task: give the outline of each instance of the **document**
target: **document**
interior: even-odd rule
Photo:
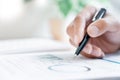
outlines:
[[[89,80],[100,79],[104,80],[109,79],[107,80],[116,79],[120,79],[120,62],[119,64],[120,59],[120,53],[116,53],[119,54],[119,55],[114,57],[114,56],[109,57],[111,56],[106,57],[103,59],[89,59],[82,56],[75,57],[73,51],[59,51],[55,52],[34,52],[27,54],[29,53],[17,54],[1,55],[0,58],[0,80],[82,80],[86,79]]]
[[[120,51],[119,51],[114,54],[107,55],[102,59],[92,59],[86,58],[81,55],[80,55],[76,57],[74,55],[74,50],[69,50],[70,47],[69,47],[65,44],[52,40],[36,39],[21,39],[19,40],[10,40],[0,41],[0,80],[102,80],[119,80],[120,78]]]

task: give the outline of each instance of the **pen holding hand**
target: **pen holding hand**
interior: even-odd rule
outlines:
[[[75,55],[77,55],[78,56],[87,43],[90,37],[88,34],[85,34],[85,35],[82,41],[80,42],[78,47],[75,53]],[[92,22],[93,22],[102,18],[103,18],[106,13],[106,9],[105,8],[101,8],[95,15],[92,20]]]
[[[117,51],[120,47],[120,25],[119,21],[109,14],[107,12],[105,16],[103,16],[105,17],[99,20],[94,21],[96,22],[92,22],[92,19],[95,14],[97,11],[97,9],[96,8],[91,6],[87,6],[83,11],[78,14],[72,23],[68,26],[67,31],[68,35],[70,36],[70,40],[71,44],[72,44],[77,47],[78,47],[81,42],[83,39],[86,33],[91,37],[88,42],[83,49],[81,54],[87,57],[98,58],[100,58],[104,56],[106,52],[107,53],[111,53]]]

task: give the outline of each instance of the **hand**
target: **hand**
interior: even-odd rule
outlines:
[[[86,6],[88,7],[84,7],[86,8],[78,14],[72,23],[68,26],[67,31],[67,32],[70,37],[70,43],[76,47],[78,47],[79,43],[81,42],[83,38],[86,33],[91,37],[86,45],[82,51],[82,53],[81,54],[87,57],[94,58],[103,58],[101,57],[105,56],[105,52],[107,54],[108,53],[112,53],[118,50],[119,48],[120,50],[120,22],[108,13],[107,12],[103,19],[97,20],[94,22],[91,21],[92,18],[95,14],[97,10],[96,8],[91,6]]]

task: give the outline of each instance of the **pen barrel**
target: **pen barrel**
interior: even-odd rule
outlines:
[[[86,34],[84,37],[84,38],[79,45],[79,47],[76,51],[75,54],[78,55],[79,55],[79,54],[87,43],[90,37],[90,36]]]
[[[104,17],[106,12],[106,9],[105,8],[101,8],[100,11],[97,12],[93,18],[92,21],[93,22]]]

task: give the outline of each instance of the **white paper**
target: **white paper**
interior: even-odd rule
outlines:
[[[22,39],[10,40],[6,40],[0,41],[0,80],[81,80],[85,79],[89,80],[100,79],[104,80],[109,79],[107,80],[114,79],[120,79],[120,52],[118,52],[115,54],[107,55],[105,58],[101,59],[89,59],[82,56],[81,55],[77,57],[74,56],[74,51],[67,51],[71,47],[66,44],[58,42],[53,40],[41,39],[37,39],[33,38],[35,39]]]
[[[108,54],[104,59],[103,57],[104,60],[112,63],[120,64],[120,51],[117,52],[112,54]]]
[[[27,54],[26,53],[20,54],[0,55],[0,80],[81,80],[85,79],[90,80],[102,79],[106,80],[106,78],[110,78],[109,80],[113,78],[113,79],[117,78],[120,79],[120,64],[104,60],[105,59],[110,60],[108,59],[113,60],[116,58],[120,58],[120,53],[118,52],[119,55],[115,56],[111,56],[106,57],[103,59],[89,59],[82,56],[74,57],[74,51],[59,51],[55,52],[35,52]]]
[[[14,53],[29,52],[27,53],[33,52],[37,52],[38,51],[42,52],[46,51],[44,52],[49,51],[63,50],[67,50],[71,48],[70,47],[68,44],[63,43],[53,40],[48,39],[34,38],[29,38],[27,39],[20,39],[6,40],[0,40],[0,54],[4,54],[11,53],[13,54]]]

